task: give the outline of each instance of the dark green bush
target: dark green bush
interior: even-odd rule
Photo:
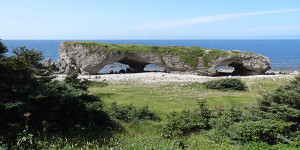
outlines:
[[[0,137],[6,137],[2,140],[12,144],[17,142],[18,138],[27,137],[27,135],[36,135],[48,132],[54,133],[69,132],[69,130],[79,125],[83,128],[91,128],[95,129],[99,127],[106,126],[111,123],[110,119],[106,113],[102,110],[103,105],[100,99],[87,93],[87,81],[80,81],[75,74],[68,76],[64,82],[58,81],[52,81],[51,70],[41,64],[42,56],[42,52],[27,49],[24,47],[17,48],[11,52],[15,55],[11,56],[5,56],[4,54],[7,50],[0,41],[0,125]],[[26,136],[21,133],[28,133]]]
[[[226,141],[239,142],[248,142],[252,141],[257,142],[266,142],[270,144],[276,144],[282,142],[293,141],[293,137],[297,137],[297,133],[292,133],[291,127],[295,124],[294,123],[281,120],[271,119],[265,119],[260,115],[260,111],[255,107],[253,109],[239,106],[230,106],[229,109],[225,109],[222,113],[218,113],[219,115],[217,117],[210,119],[209,124],[213,128],[205,133],[213,140],[222,142]]]
[[[284,135],[289,132],[289,129],[291,125],[291,123],[287,123],[283,121],[280,121],[268,119],[261,119],[263,120],[253,121],[248,121],[236,123],[229,126],[228,131],[229,136],[231,140],[247,142],[249,141],[253,141],[258,142],[256,141],[262,142],[266,142],[270,144],[275,144],[279,141],[283,140]]]
[[[245,109],[247,109],[245,107],[238,105],[231,105],[227,108],[225,108],[220,111],[221,110],[217,110],[216,114],[218,115],[214,117],[213,117],[209,120],[209,124],[211,127],[211,129],[207,132],[206,133],[210,138],[211,139],[215,141],[224,141],[228,139],[229,139],[228,128],[233,124],[238,123],[243,121],[248,120],[249,115]]]
[[[227,78],[225,79],[216,80],[212,81],[206,82],[204,84],[206,88],[210,89],[227,90],[245,90],[246,88],[245,84],[239,79],[233,78]]]
[[[192,111],[188,110],[185,110],[181,112],[173,112],[168,115],[167,116],[167,121],[163,128],[164,135],[167,137],[186,135],[187,135],[192,132],[199,131],[202,129],[207,129],[209,128],[208,121],[211,116],[211,113],[207,108],[205,104],[205,100],[198,102],[198,108]]]
[[[106,124],[109,119],[102,110],[103,104],[101,100],[94,96],[90,95],[86,92],[80,89],[74,88],[65,83],[58,81],[56,81],[45,84],[43,87],[43,89],[40,94],[32,99],[28,110],[31,114],[31,123],[35,123],[31,126],[41,126],[42,121],[47,121],[48,124],[55,123],[58,125],[53,127],[57,128],[63,128],[65,129],[73,126],[76,124]]]
[[[263,116],[266,118],[281,120],[283,120],[287,122],[291,122],[296,123],[293,127],[293,131],[299,131],[300,129],[300,76],[299,76],[289,83],[289,84],[282,86],[275,90],[263,96],[264,97],[259,100],[259,109]]]
[[[86,79],[80,79],[78,78],[78,74],[79,73],[75,72],[67,76],[66,77],[64,80],[64,82],[75,88],[80,89],[86,91],[87,91],[88,86],[90,85],[90,81],[89,81]]]
[[[108,109],[108,112],[112,118],[115,118],[122,121],[127,122],[139,122],[147,120],[160,120],[160,118],[153,112],[148,109],[148,106],[145,106],[141,108],[138,108],[132,105],[121,105],[116,102],[113,102]]]

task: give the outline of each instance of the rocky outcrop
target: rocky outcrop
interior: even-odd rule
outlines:
[[[44,59],[42,63],[43,65],[47,67],[51,66],[51,58],[46,58],[48,59]]]
[[[97,74],[100,69],[109,64],[116,62],[118,62],[129,65],[131,70],[142,72],[146,64],[154,64],[158,65],[166,70],[166,72],[184,72],[193,74],[213,76],[217,74],[217,66],[226,66],[226,65],[234,67],[234,71],[233,74],[242,75],[252,75],[263,74],[271,68],[269,59],[261,55],[248,52],[239,51],[235,50],[231,51],[224,51],[213,49],[206,49],[197,47],[169,46],[144,46],[129,44],[123,44],[121,45],[91,42],[61,42],[59,52],[60,57],[58,61],[53,64],[59,73],[68,74],[75,71],[85,75],[92,74]]]

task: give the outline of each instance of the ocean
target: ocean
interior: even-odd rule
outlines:
[[[160,46],[164,45],[165,46],[169,45],[184,46],[189,47],[194,46],[206,48],[211,49],[232,50],[236,50],[247,51],[263,55],[269,57],[271,62],[272,71],[283,71],[292,72],[296,70],[300,67],[300,40],[84,40],[86,41],[90,41],[107,43],[118,44],[136,44],[143,45]],[[6,55],[11,55],[11,51],[14,47],[18,47],[25,46],[30,49],[42,50],[45,58],[50,58],[55,62],[59,57],[58,51],[59,45],[62,41],[69,41],[67,40],[2,40],[3,43],[8,47],[9,51]],[[149,65],[151,71],[151,67],[155,68],[155,66]]]

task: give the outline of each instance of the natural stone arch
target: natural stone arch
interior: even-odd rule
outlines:
[[[235,69],[234,73],[242,75],[252,75],[263,74],[271,68],[269,59],[261,55],[255,54],[249,52],[235,51],[225,51],[210,49],[209,50],[197,47],[169,46],[144,46],[128,44],[122,45],[111,44],[91,42],[62,42],[60,45],[59,55],[60,55],[59,61],[55,62],[54,66],[58,72],[68,74],[72,72],[77,71],[82,74],[97,74],[100,69],[109,64],[116,62],[127,64],[138,71],[143,71],[146,64],[154,64],[166,69],[166,72],[183,72],[191,74],[206,75],[212,76],[217,75],[217,66],[228,65],[234,67]]]
[[[266,60],[261,59],[257,59],[257,56],[253,57],[241,57],[238,55],[230,55],[232,56],[227,56],[227,58],[225,59],[221,59],[216,61],[216,68],[219,66],[226,66],[233,67],[234,69],[232,73],[232,75],[251,75],[264,74],[269,68],[270,70],[270,66],[264,65],[261,64],[267,64]]]

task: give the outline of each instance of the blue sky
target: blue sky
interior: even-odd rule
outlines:
[[[79,39],[83,40],[110,39],[300,39],[300,0],[184,0],[83,0],[0,0],[0,12],[1,16],[0,31],[0,39]]]

